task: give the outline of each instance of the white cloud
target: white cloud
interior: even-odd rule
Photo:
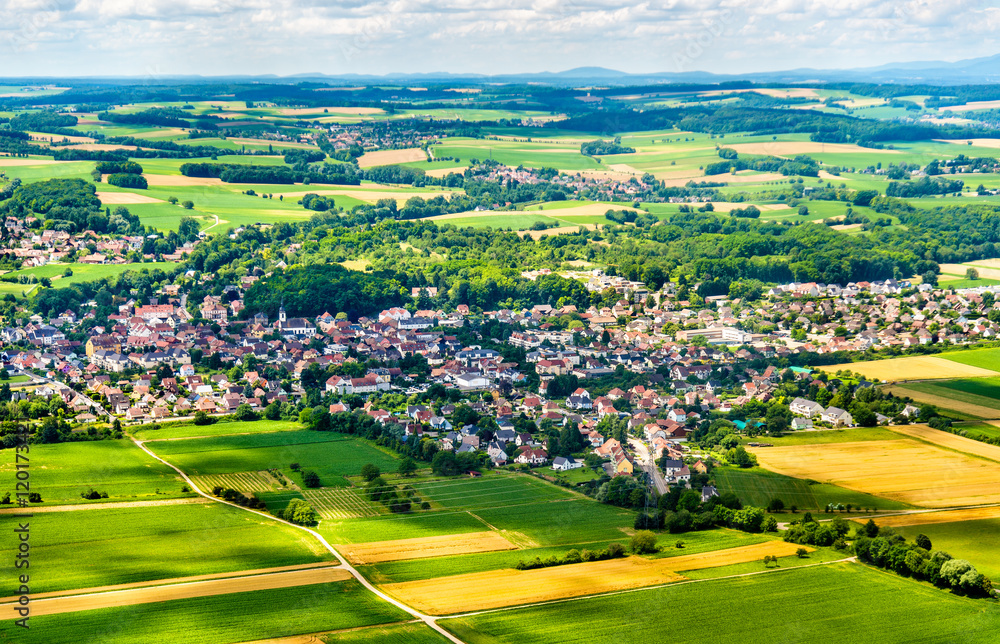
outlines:
[[[372,73],[439,71],[492,73],[555,70],[594,64],[635,72],[672,71],[677,52],[701,50],[686,63],[685,71],[741,72],[796,67],[850,67],[875,65],[899,60],[976,57],[995,54],[1000,13],[988,0],[908,0],[896,4],[878,0],[710,0],[343,0],[334,4],[324,0],[8,0],[0,4],[0,52],[5,40],[13,54],[11,68],[20,74],[140,74],[153,65],[163,74],[296,73],[307,71]],[[116,56],[91,56],[87,52],[118,52]]]

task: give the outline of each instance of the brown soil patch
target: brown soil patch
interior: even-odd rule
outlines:
[[[269,590],[341,581],[351,578],[351,574],[344,569],[330,567],[315,569],[169,585],[35,600],[31,604],[32,617],[96,609],[247,592],[261,590]],[[5,619],[13,619],[15,603],[0,604],[0,614]]]
[[[417,559],[483,552],[517,549],[518,548],[495,531],[482,532],[364,543],[336,546],[342,554],[352,562],[360,565],[392,561]]]
[[[184,186],[207,185],[220,186],[224,185],[221,179],[208,177],[188,177],[181,175],[170,175],[148,174],[146,176],[148,184],[154,186]]]
[[[134,151],[136,146],[127,146],[111,144],[85,143],[80,143],[65,147],[73,149],[97,151],[117,151],[121,150],[128,151]]]
[[[959,264],[942,264],[940,267],[942,273],[956,275],[964,276],[968,268],[972,267],[977,270],[981,278],[994,279],[1000,279],[1000,269],[996,268],[982,267],[978,265],[974,266]],[[981,261],[976,264],[982,264]]]
[[[271,145],[277,148],[315,149],[318,149],[317,146],[296,142],[292,142],[276,141],[264,139],[242,138],[230,138],[229,140],[235,143],[243,145],[260,145],[262,146]]]
[[[911,356],[907,357],[856,363],[848,363],[818,367],[830,373],[845,369],[862,375],[867,378],[893,382],[913,380],[999,376],[997,372],[959,363],[933,356]]]
[[[989,507],[960,510],[920,513],[874,518],[875,522],[881,527],[895,527],[914,526],[1000,518],[1000,507]]]
[[[43,506],[31,506],[31,513],[44,513],[116,509],[125,508],[193,504],[207,504],[212,502],[202,497],[189,498],[143,501],[86,504]],[[26,512],[23,508],[0,508],[0,514],[16,514]]]
[[[466,574],[386,585],[382,588],[416,609],[432,614],[450,614],[540,602],[664,584],[684,579],[675,571],[712,567],[761,559],[766,554],[791,555],[800,546],[778,541],[702,554],[653,560],[637,557],[567,565],[524,571],[510,569]]]
[[[161,138],[171,136],[187,136],[187,130],[176,128],[166,128],[150,132],[144,133],[140,135],[136,135],[136,138]]]
[[[959,145],[967,145],[971,141],[973,146],[987,148],[1000,148],[1000,138],[975,138],[971,139],[934,139],[935,141]]]
[[[358,160],[359,167],[364,168],[427,160],[427,156],[423,149],[419,148],[408,148],[397,150],[385,150],[368,152],[361,156]]]
[[[163,200],[158,199],[139,194],[127,192],[102,192],[100,191],[95,194],[103,204],[115,205],[116,204],[135,204],[164,203]]]
[[[932,446],[916,440],[904,438],[900,440],[853,442],[831,444],[751,448],[762,467],[787,476],[832,483],[849,489],[920,506],[933,508],[1000,503],[1000,470],[995,463]]]
[[[859,224],[840,224],[832,226],[831,227],[833,230],[844,231],[859,229],[863,227],[863,224],[857,223]]]
[[[425,175],[438,178],[444,177],[450,174],[463,174],[466,168],[464,167],[455,167],[453,168],[434,168],[425,170]]]
[[[66,140],[72,143],[93,143],[96,141],[91,137],[83,136],[63,135],[39,132],[28,132],[28,133],[32,140],[41,141],[49,141],[60,142]]]
[[[987,101],[969,102],[962,105],[947,106],[939,108],[939,111],[946,112],[965,111],[991,109],[995,109],[1000,107],[1000,100],[994,100],[992,101]]]
[[[520,237],[529,236],[536,241],[546,236],[578,232],[581,227],[591,231],[596,229],[596,224],[576,224],[576,225],[557,227],[538,231],[518,231]]]

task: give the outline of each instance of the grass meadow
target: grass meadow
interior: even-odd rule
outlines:
[[[100,492],[107,492],[109,498],[104,502],[145,501],[190,496],[180,491],[184,483],[173,470],[149,456],[129,441],[100,441],[39,445],[32,445],[29,454],[32,489],[40,492],[45,505],[74,504],[98,504],[102,501],[86,501],[79,495],[90,487]],[[11,456],[0,463],[0,475],[5,483],[0,488],[4,492],[9,491],[15,499],[14,478],[15,463],[12,450],[3,450]]]
[[[824,510],[829,503],[851,505],[857,508],[876,508],[880,510],[892,510],[909,508],[908,504],[850,490],[834,485],[785,476],[760,468],[743,469],[724,467],[719,467],[713,471],[720,493],[731,492],[735,494],[746,504],[762,507],[767,507],[771,499],[778,498],[784,502],[786,509],[794,505],[801,511]]]
[[[1000,578],[1000,550],[996,547],[1000,540],[1000,519],[983,519],[979,520],[900,527],[893,528],[900,534],[912,540],[919,534],[925,534],[931,539],[933,549],[946,551],[954,557],[968,560],[996,583]]]
[[[238,421],[228,422],[224,420],[210,425],[196,425],[190,422],[166,423],[161,424],[159,429],[154,429],[148,425],[141,426],[132,432],[135,437],[144,441],[162,439],[171,439],[265,433],[303,430],[303,426],[296,421],[273,421],[261,419],[256,421]]]
[[[446,638],[422,622],[371,627],[338,633],[323,635],[318,638],[325,644],[444,644],[448,642]]]
[[[691,583],[521,609],[491,612],[474,616],[441,620],[441,624],[469,644],[576,642],[583,632],[592,644],[615,644],[647,642],[662,637],[665,627],[677,641],[706,639],[715,642],[741,641],[750,644],[770,644],[774,642],[826,642],[842,640],[865,643],[906,644],[918,641],[980,643],[993,642],[1000,623],[1000,609],[995,604],[954,596],[931,586],[856,564],[843,563],[728,579]],[[891,624],[891,628],[868,628],[873,624]],[[710,637],[704,631],[710,623]]]
[[[189,474],[203,475],[262,470],[278,468],[301,485],[301,476],[288,470],[290,464],[299,463],[302,468],[316,471],[324,483],[339,485],[341,477],[357,475],[366,463],[375,464],[384,471],[396,471],[398,457],[361,439],[346,437],[340,434],[300,430],[247,435],[218,436],[151,443],[148,447]]]
[[[304,531],[217,503],[38,513],[31,519],[32,549],[32,590],[37,593],[58,590],[75,589],[232,571],[249,570],[332,560],[332,556]],[[13,561],[16,543],[6,539],[0,555]]]
[[[132,644],[136,642],[170,642],[174,644],[225,644],[360,627],[402,621],[410,618],[407,613],[379,599],[352,579],[347,581],[171,601],[77,612],[31,618],[31,631],[16,628],[10,619],[0,625],[0,638],[14,637],[13,641],[43,644],[78,644],[85,633],[86,640],[106,644]],[[433,641],[416,639],[411,642]]]

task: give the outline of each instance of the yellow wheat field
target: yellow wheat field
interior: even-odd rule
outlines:
[[[896,527],[915,526],[945,523],[949,523],[1000,518],[1000,507],[988,507],[959,510],[921,513],[875,518],[874,521],[881,527]]]
[[[891,428],[894,432],[938,445],[945,448],[966,453],[1000,462],[1000,447],[932,428],[926,425],[908,425],[906,426],[896,426]]]
[[[369,564],[392,561],[417,559],[473,553],[517,549],[516,546],[496,532],[485,531],[473,533],[445,535],[431,537],[342,545],[337,546],[338,550],[354,564]]]
[[[883,388],[887,392],[891,392],[894,396],[910,397],[915,401],[934,405],[940,408],[952,410],[975,417],[986,419],[1000,417],[1000,410],[947,397],[919,391],[902,386],[897,385]]]
[[[407,148],[408,149],[373,151],[375,152],[368,152],[358,158],[359,167],[366,168],[384,165],[390,165],[408,162],[427,161],[427,156],[424,150],[420,148]]]
[[[858,373],[867,378],[893,382],[907,380],[917,380],[996,376],[1000,373],[990,370],[963,364],[932,356],[912,356],[865,362],[840,364],[818,367],[823,370],[832,373],[843,369]]]
[[[801,546],[781,541],[774,541],[743,547],[671,558],[650,560],[638,557],[566,565],[523,571],[511,569],[473,573],[384,585],[383,589],[409,605],[431,614],[441,615],[519,605],[669,583],[683,579],[676,570],[692,570],[760,560],[766,555],[790,556]]]
[[[939,448],[915,440],[903,438],[899,440],[858,442],[762,448],[752,448],[761,466],[769,470],[792,477],[828,482],[850,489],[919,506],[933,508],[1000,503],[1000,467],[986,460]]]

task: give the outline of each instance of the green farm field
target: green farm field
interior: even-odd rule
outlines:
[[[196,425],[190,422],[162,423],[159,429],[154,429],[147,425],[135,429],[133,433],[136,438],[145,441],[164,439],[222,436],[229,435],[266,433],[303,430],[303,426],[294,421],[273,421],[261,419],[256,421],[217,422],[211,425]]]
[[[898,533],[912,540],[919,534],[924,534],[931,538],[933,550],[942,550],[957,558],[966,559],[976,566],[978,570],[993,580],[1000,580],[1000,550],[996,547],[1000,540],[1000,519],[983,519],[967,521],[902,527],[894,528]]]
[[[191,496],[181,491],[183,482],[174,471],[149,456],[129,441],[102,440],[95,441],[40,445],[32,445],[28,454],[32,488],[40,492],[45,505],[78,504],[98,504],[102,502],[145,501]],[[0,474],[7,483],[3,487],[4,492],[9,491],[14,499],[14,480],[15,461],[12,449],[3,450],[5,457],[0,467]],[[108,494],[109,499],[88,501],[79,496],[90,487]]]
[[[150,262],[134,264],[98,264],[94,265],[77,263],[65,264],[47,264],[42,266],[10,272],[4,276],[10,278],[23,276],[39,278],[46,277],[51,278],[53,287],[65,287],[73,284],[115,277],[127,271],[140,272],[144,270],[150,271],[155,270],[169,271],[180,265],[174,262]],[[73,271],[71,276],[63,276],[64,271],[68,268]],[[23,287],[30,286],[17,284]]]
[[[31,520],[33,562],[41,562],[32,576],[34,592],[85,588],[223,572],[231,572],[328,561],[333,558],[316,540],[303,531],[254,514],[217,503],[37,513]],[[8,539],[0,552],[6,558],[13,559],[15,544]]]
[[[107,608],[31,618],[31,629],[26,636],[8,620],[0,628],[0,638],[18,636],[11,640],[31,644],[78,644],[82,634],[86,634],[86,640],[108,644],[132,644],[136,642],[170,642],[174,644],[226,644],[399,622],[410,618],[407,613],[379,599],[352,579],[347,581],[171,601],[123,607]],[[417,644],[423,640],[411,640]]]
[[[993,642],[1000,623],[1000,608],[991,603],[954,596],[931,586],[856,564],[840,563],[814,568],[803,568],[731,579],[677,584],[657,589],[628,592],[617,595],[441,620],[441,624],[469,644],[575,642],[582,632],[592,644],[640,643],[655,639],[663,632],[664,620],[669,620],[672,639],[695,640],[705,637],[705,624],[712,624],[710,642],[740,641],[749,644],[771,644],[778,641],[825,642],[841,640],[877,644],[909,644],[913,642],[959,642],[973,644]],[[892,624],[891,628],[869,629],[858,624]]]
[[[314,469],[323,481],[335,481],[345,476],[357,475],[365,463],[373,463],[385,471],[395,471],[399,458],[362,440],[335,434],[304,430],[278,432],[250,435],[222,436],[151,443],[148,447],[189,474],[204,475],[263,470],[277,467],[301,484],[300,475],[291,473],[288,468],[291,463],[299,463],[303,469]]]
[[[411,515],[394,515],[364,519],[322,522],[319,531],[337,543],[347,543],[435,536],[494,529],[511,533],[512,540],[519,544],[532,547],[616,540],[625,538],[632,527],[635,515],[633,511],[599,503],[582,495],[534,478],[521,475],[502,475],[496,474],[473,479],[463,478],[411,483],[421,499],[431,502],[431,510],[416,511]]]
[[[361,572],[377,583],[388,583],[418,580],[461,574],[471,571],[497,570],[515,567],[519,561],[530,561],[538,557],[544,560],[552,556],[561,557],[572,549],[597,551],[606,548],[608,544],[616,542],[627,546],[629,536],[622,532],[618,538],[496,552],[478,553],[426,559],[380,563],[359,567]],[[750,545],[772,540],[776,537],[760,534],[752,534],[726,529],[718,529],[674,535],[664,533],[658,536],[661,549],[653,558],[666,558]],[[675,546],[678,541],[684,542],[682,549]]]
[[[410,623],[371,627],[320,636],[319,640],[326,644],[444,644],[449,641],[442,635],[423,623]]]
[[[804,480],[782,475],[760,468],[741,469],[725,467],[717,468],[713,471],[720,492],[731,492],[737,495],[745,504],[766,507],[771,499],[780,498],[788,509],[794,504],[800,511],[809,510],[824,510],[829,503],[851,505],[858,508],[875,508],[879,510],[892,510],[909,508],[906,504],[842,488],[831,484],[819,483],[811,484]]]
[[[987,409],[982,414],[991,409],[999,410],[997,414],[988,417],[995,417],[1000,416],[1000,377],[979,378],[906,383],[904,390],[915,392],[914,399],[920,400],[920,393],[943,398],[958,403],[964,403]],[[955,408],[960,412],[971,413],[971,408],[959,405]]]
[[[940,357],[954,362],[996,371],[1000,371],[1000,349],[978,349],[976,350],[951,352],[947,352],[939,354]]]

